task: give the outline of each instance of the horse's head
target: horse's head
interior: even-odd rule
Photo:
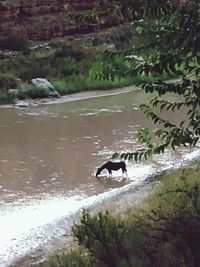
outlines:
[[[99,168],[98,168],[96,173],[96,177],[101,173],[101,169]]]

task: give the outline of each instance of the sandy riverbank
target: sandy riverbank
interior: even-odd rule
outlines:
[[[114,214],[119,215],[123,215],[129,208],[133,208],[141,204],[147,197],[150,193],[155,183],[150,182],[146,182],[125,192],[123,192],[113,197],[108,200],[104,200],[88,209],[93,213],[103,210],[107,210]],[[46,257],[50,255],[56,251],[71,248],[76,245],[71,234],[71,227],[74,223],[79,221],[80,216],[80,212],[71,218],[66,220],[66,226],[65,233],[60,237],[56,239],[49,242],[39,250],[32,254],[25,257],[11,266],[14,267],[21,267],[38,266],[39,262],[43,261]]]
[[[117,88],[114,89],[100,90],[86,91],[70,94],[65,95],[59,98],[47,98],[35,99],[17,100],[14,105],[8,104],[10,105],[1,105],[2,108],[9,108],[13,107],[18,108],[25,108],[33,106],[37,106],[55,104],[61,104],[74,101],[78,101],[87,99],[100,97],[109,96],[126,93],[132,91],[140,90],[140,88],[135,86],[127,86],[129,87]]]
[[[140,206],[148,197],[153,191],[153,187],[158,183],[163,172],[158,173],[150,176],[141,184],[137,186],[133,187],[129,187],[129,189],[124,191],[116,195],[111,197],[113,198],[105,199],[96,204],[95,204],[88,209],[91,213],[96,213],[103,210],[107,210],[113,214],[122,216],[125,215],[127,210]],[[76,246],[76,244],[71,233],[71,228],[73,224],[79,221],[81,213],[81,210],[79,212],[69,219],[70,218],[66,218],[66,224],[65,233],[61,236],[49,242],[39,250],[19,260],[19,261],[12,265],[12,267],[38,267],[39,263],[43,261],[52,254],[58,251],[62,251],[66,249],[72,248]],[[197,167],[200,161],[200,157],[199,153],[189,161],[173,167],[168,170],[187,167]]]

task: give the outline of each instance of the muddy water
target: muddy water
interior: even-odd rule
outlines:
[[[63,220],[78,211],[83,207],[87,207],[117,193],[121,190],[143,183],[148,175],[156,172],[187,161],[200,154],[198,147],[194,150],[183,149],[175,153],[169,151],[163,156],[158,156],[146,162],[138,163],[128,163],[128,179],[122,179],[120,171],[113,173],[113,179],[109,180],[105,171],[100,178],[96,180],[95,173],[97,167],[109,160],[114,151],[135,150],[139,145],[136,140],[136,132],[141,127],[154,127],[143,115],[138,109],[140,103],[144,103],[144,94],[140,91],[131,91],[126,93],[76,101],[54,105],[45,105],[23,109],[6,108],[0,110],[0,234],[1,238],[0,247],[0,266],[9,266],[15,260],[41,247],[45,242],[62,234],[64,230]],[[184,115],[181,111],[175,119],[181,120]]]

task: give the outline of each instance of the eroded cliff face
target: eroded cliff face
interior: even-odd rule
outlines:
[[[94,0],[28,0],[0,0],[0,43],[4,42],[12,32],[22,32],[27,35],[28,39],[33,40],[48,40],[53,37],[68,35],[74,33],[78,31],[78,27],[69,20],[68,13],[75,11],[89,11],[93,10],[96,6],[96,1]],[[112,20],[107,22],[112,24]]]
[[[59,37],[85,31],[83,30],[95,30],[99,27],[106,26],[113,26],[120,23],[120,19],[115,16],[112,12],[109,14],[101,25],[91,23],[91,24],[86,27],[81,27],[69,19],[69,13],[77,12],[81,11],[90,12],[96,8],[97,8],[97,0],[0,0],[0,45],[4,43],[13,32],[22,36],[27,36],[28,40],[43,41],[48,40],[54,37]],[[181,6],[186,0],[171,0],[174,5]]]

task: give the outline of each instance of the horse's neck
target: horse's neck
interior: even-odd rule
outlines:
[[[101,172],[103,170],[107,167],[107,163],[106,163],[99,168]]]

